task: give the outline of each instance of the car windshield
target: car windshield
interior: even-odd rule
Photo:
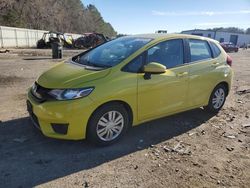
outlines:
[[[131,37],[122,37],[117,39],[116,39],[99,46],[83,55],[77,58],[76,62],[83,65],[98,67],[109,68],[107,67],[112,67],[118,64],[128,57],[133,53],[139,49],[152,40],[152,39],[147,38]]]

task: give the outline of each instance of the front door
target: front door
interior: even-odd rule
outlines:
[[[152,62],[156,62],[165,65],[167,68],[166,72],[162,74],[152,74],[150,79],[144,79],[144,73],[138,74],[138,119],[141,121],[157,117],[180,110],[186,106],[187,91],[188,85],[188,65],[184,65],[184,54],[183,41],[180,39],[171,39],[173,40],[164,41],[149,49],[147,52],[146,64]]]

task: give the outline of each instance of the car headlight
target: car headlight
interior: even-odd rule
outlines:
[[[70,89],[54,89],[48,92],[49,95],[58,100],[67,100],[76,99],[88,96],[94,89],[94,87],[91,87],[89,88]]]

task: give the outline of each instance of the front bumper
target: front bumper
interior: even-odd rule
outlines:
[[[54,138],[63,139],[75,140],[84,139],[86,136],[86,129],[89,118],[94,110],[93,101],[88,97],[80,99],[64,101],[49,101],[41,103],[36,101],[36,100],[29,90],[27,100],[27,108],[30,115],[32,121],[35,126],[40,129],[42,133],[46,136]]]

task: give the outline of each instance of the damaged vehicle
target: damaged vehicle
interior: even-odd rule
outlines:
[[[83,36],[82,36],[78,38],[74,41],[74,47],[80,49],[88,48],[92,48],[108,41],[107,36],[106,38],[103,34],[97,33],[84,33]]]
[[[231,42],[222,42],[224,43],[220,43],[220,44],[225,51],[228,52],[238,52],[239,51],[239,47]]]
[[[45,32],[40,40],[37,41],[37,47],[38,49],[47,48],[51,48],[51,43],[55,41],[58,42],[62,43],[63,46],[67,48],[71,48],[73,47],[73,43],[74,41],[72,36],[71,35],[67,35],[63,33],[58,32],[54,32],[50,31],[51,32]]]

